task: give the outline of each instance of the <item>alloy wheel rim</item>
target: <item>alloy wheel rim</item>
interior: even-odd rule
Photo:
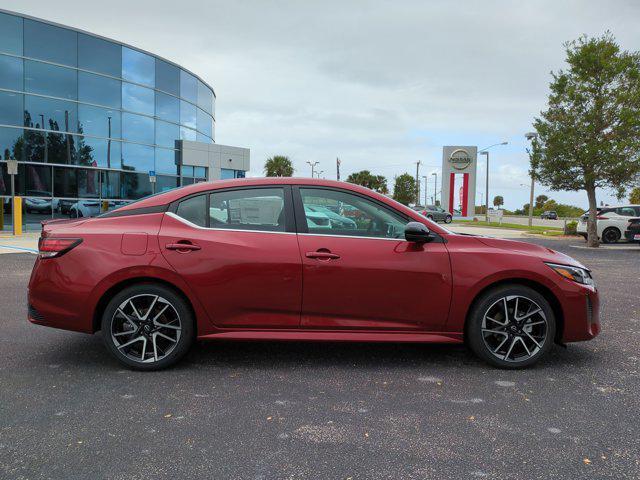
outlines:
[[[127,298],[118,307],[112,317],[111,326],[111,339],[118,351],[127,358],[139,363],[151,363],[159,361],[171,354],[178,344],[181,337],[182,330],[180,317],[175,307],[167,300],[159,295],[147,294],[142,294]]]
[[[542,308],[534,300],[523,296],[513,295],[503,297],[492,304],[485,312],[482,322],[482,337],[485,345],[492,355],[504,361],[515,363],[522,362],[536,356],[547,340],[548,324],[546,316]]]

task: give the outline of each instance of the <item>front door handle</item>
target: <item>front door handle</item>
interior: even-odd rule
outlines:
[[[166,249],[171,250],[175,250],[183,252],[200,250],[201,248],[200,246],[195,244],[189,243],[170,243],[165,246]]]
[[[312,258],[315,259],[324,260],[339,259],[340,255],[333,253],[325,251],[316,251],[314,252],[308,252],[304,255],[308,258]]]

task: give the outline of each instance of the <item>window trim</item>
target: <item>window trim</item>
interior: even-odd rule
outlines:
[[[200,229],[219,231],[227,231],[257,233],[296,234],[296,220],[294,214],[292,194],[290,185],[277,184],[275,185],[243,186],[226,188],[212,189],[193,193],[180,198],[172,202],[169,206],[166,213],[173,218],[177,219],[190,226]],[[275,188],[283,190],[285,221],[285,231],[278,231],[255,229],[241,229],[210,227],[210,216],[206,214],[206,226],[203,227],[195,224],[177,215],[177,208],[180,203],[194,197],[201,195],[206,195],[206,210],[208,213],[210,206],[210,195],[216,193],[221,193],[235,191],[240,191],[264,189],[273,189]]]

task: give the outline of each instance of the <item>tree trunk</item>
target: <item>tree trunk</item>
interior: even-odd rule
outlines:
[[[595,186],[587,186],[586,189],[589,205],[589,211],[587,229],[587,236],[588,234],[587,243],[588,247],[599,247],[599,241],[597,231],[597,203],[596,199]]]

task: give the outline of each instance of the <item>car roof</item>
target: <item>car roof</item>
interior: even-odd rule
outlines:
[[[189,195],[220,189],[232,188],[289,185],[296,185],[314,187],[332,187],[359,193],[375,199],[383,203],[417,221],[423,219],[419,213],[387,196],[358,185],[346,182],[322,179],[287,177],[262,177],[258,178],[250,178],[208,181],[170,190],[159,194],[155,194],[119,208],[117,211],[122,212],[130,210],[137,210],[166,205]],[[438,233],[450,233],[438,225],[429,225],[431,229]]]

